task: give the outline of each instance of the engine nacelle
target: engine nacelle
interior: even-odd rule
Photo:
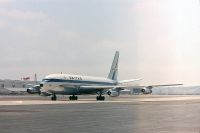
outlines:
[[[145,87],[142,89],[141,90],[142,93],[145,94],[151,94],[152,92],[152,87],[151,86],[149,87]]]
[[[40,94],[41,93],[40,89],[41,89],[39,85],[36,85],[27,89],[27,92],[31,94]]]
[[[118,91],[109,90],[107,93],[108,95],[112,97],[116,97],[120,95],[120,92]]]

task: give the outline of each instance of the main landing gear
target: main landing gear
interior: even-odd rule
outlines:
[[[78,96],[72,95],[73,96],[69,96],[69,100],[78,100]]]
[[[104,101],[105,99],[105,97],[100,94],[100,96],[99,94],[96,98],[97,101]]]
[[[54,93],[51,98],[52,101],[56,101],[57,99],[56,95]]]

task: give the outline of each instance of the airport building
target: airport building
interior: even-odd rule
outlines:
[[[0,80],[0,88],[25,88],[30,84],[37,84],[40,82],[32,81],[28,81],[14,80]]]
[[[13,80],[8,79],[4,80],[0,80],[0,94],[4,94],[2,95],[7,94],[5,95],[14,94],[26,94],[26,91],[28,87],[29,89],[30,85],[40,84],[39,83],[38,81],[29,81],[17,80]]]

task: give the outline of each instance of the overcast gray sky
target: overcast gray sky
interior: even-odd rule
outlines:
[[[178,83],[193,84],[200,84],[200,5],[199,0],[0,0],[0,79],[19,79],[30,75],[33,80],[34,73],[38,73],[38,78],[41,79],[45,76],[52,73],[62,73],[76,74],[107,77],[113,57],[116,50],[120,50],[119,79],[138,78],[143,78],[142,84]]]

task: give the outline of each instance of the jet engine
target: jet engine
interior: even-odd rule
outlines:
[[[119,91],[109,90],[107,93],[108,95],[112,97],[116,97],[120,95],[120,92]]]
[[[141,92],[144,94],[151,94],[152,92],[152,86],[147,86],[149,87],[145,87],[141,89]]]
[[[27,89],[27,92],[31,94],[40,94],[41,93],[40,89],[41,89],[39,85],[36,85]]]

